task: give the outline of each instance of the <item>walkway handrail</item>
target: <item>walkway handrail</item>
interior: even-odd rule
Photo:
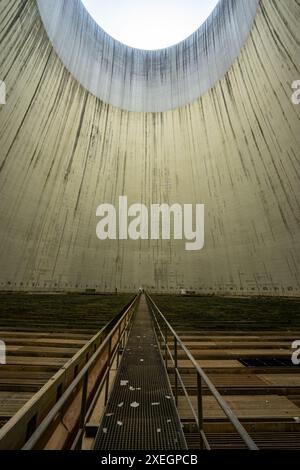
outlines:
[[[104,351],[105,353],[105,348],[108,348],[108,357],[105,371],[98,389],[102,389],[104,384],[106,383],[106,399],[107,399],[109,372],[115,356],[118,351],[118,347],[128,329],[138,301],[141,295],[137,295],[132,301],[124,313],[113,328],[100,345],[86,364],[80,371],[65,391],[57,402],[45,417],[23,447],[22,450],[33,450],[45,434],[53,422],[62,411],[64,407],[72,396],[81,382],[83,382],[82,387],[82,395],[80,415],[80,423],[81,431],[84,430],[85,419],[87,412],[86,408],[88,399],[87,395],[88,375],[95,362]],[[112,339],[117,332],[118,334],[118,342],[113,353],[112,349]],[[121,326],[125,319],[125,324],[121,332]]]
[[[152,307],[151,309],[153,313],[161,335],[164,341],[166,359],[167,361],[167,352],[168,352],[175,367],[176,375],[179,379],[182,387],[189,402],[189,405],[192,406],[178,369],[177,364],[177,345],[179,345],[193,365],[197,372],[198,382],[198,419],[196,416],[195,410],[192,408],[195,419],[198,425],[200,434],[204,442],[208,444],[200,421],[203,421],[203,409],[199,410],[200,406],[202,409],[202,393],[201,378],[203,380],[225,414],[229,419],[233,426],[248,448],[250,450],[258,450],[257,446],[235,414],[218,391],[202,368],[199,365],[189,350],[182,341],[148,293],[145,294]],[[174,338],[175,346],[175,361],[168,345],[167,331],[165,335],[163,334],[156,318],[156,312]]]

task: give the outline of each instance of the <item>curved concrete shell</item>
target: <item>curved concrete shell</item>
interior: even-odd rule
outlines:
[[[54,48],[72,75],[91,92],[105,102],[131,111],[158,112],[181,106],[198,98],[225,74],[239,53],[249,34],[257,8],[259,0],[221,0],[208,20],[189,38],[172,47],[156,51],[144,51],[128,47],[112,38],[102,30],[90,16],[80,0],[37,0],[43,22]]]
[[[0,289],[64,289],[133,290],[142,285],[160,291],[176,292],[180,287],[208,293],[300,295],[299,260],[299,200],[300,108],[292,103],[292,83],[300,77],[300,9],[298,0],[262,0],[259,4],[251,32],[238,56],[224,76],[220,76],[214,86],[188,104],[164,112],[132,112],[120,108],[127,92],[121,86],[116,107],[95,96],[70,73],[55,51],[42,22],[37,2],[33,0],[2,0],[0,6],[0,79],[6,82],[6,105],[0,106]],[[181,240],[99,241],[96,236],[96,207],[104,201],[117,205],[120,194],[128,196],[129,203],[142,202],[148,206],[153,203],[205,203],[205,247],[202,251],[186,252]],[[164,103],[164,108],[190,100],[179,91],[174,102]],[[236,31],[232,28],[232,42],[236,40]]]

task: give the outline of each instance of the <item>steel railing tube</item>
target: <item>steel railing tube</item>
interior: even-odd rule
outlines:
[[[197,416],[196,420],[199,427],[199,409],[202,412],[201,419],[203,426],[203,411],[201,401],[199,407],[199,400],[202,399],[202,382],[204,382],[223,411],[234,427],[236,431],[245,443],[249,450],[258,450],[257,446],[253,440],[229,406],[217,390],[202,368],[199,365],[192,354],[185,345],[172,327],[148,293],[146,293],[147,298],[152,308],[151,312],[155,312],[154,316],[158,315],[159,318],[168,331],[177,341],[177,343],[184,352],[197,372],[197,382],[201,377],[201,394],[198,388],[198,414],[194,410],[187,392],[180,375],[178,368],[177,369],[179,378],[188,402],[192,410],[194,416]],[[201,439],[204,441],[206,449],[210,447],[205,436],[203,429],[201,429]],[[156,318],[156,322],[158,325],[158,321]]]
[[[83,402],[85,402],[85,409],[86,407],[88,396],[84,397],[85,379],[97,360],[106,349],[108,349],[108,356],[104,376],[107,384],[108,383],[109,369],[111,365],[111,353],[112,339],[117,331],[123,324],[122,337],[126,333],[130,320],[132,319],[139,296],[138,294],[133,300],[116,324],[108,334],[105,339],[102,340],[97,350],[93,354],[62,395],[42,421],[34,432],[22,448],[22,450],[31,450],[35,448],[57,417],[57,416],[62,414],[62,411],[72,397],[74,393],[81,384],[83,389],[82,394],[82,407],[81,412],[84,409]],[[87,394],[88,381],[86,384],[86,392]],[[82,422],[80,413],[79,422]],[[83,422],[85,422],[85,415],[83,418]]]

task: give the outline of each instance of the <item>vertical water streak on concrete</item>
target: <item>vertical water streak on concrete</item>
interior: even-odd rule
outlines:
[[[100,290],[134,290],[141,284],[163,291],[174,291],[181,286],[202,292],[300,295],[299,264],[299,164],[300,144],[299,121],[300,108],[291,103],[291,83],[300,77],[299,3],[295,0],[262,0],[250,36],[237,59],[224,77],[203,96],[180,108],[159,113],[128,112],[104,103],[83,88],[66,69],[54,51],[42,24],[36,2],[32,0],[2,0],[0,10],[0,78],[6,82],[7,104],[0,109],[0,289],[27,289],[77,289],[96,287]],[[147,205],[157,202],[206,203],[206,231],[205,250],[198,252],[186,252],[182,241],[100,242],[96,237],[96,207],[103,202],[117,203],[121,194],[128,195],[129,203],[143,202]]]

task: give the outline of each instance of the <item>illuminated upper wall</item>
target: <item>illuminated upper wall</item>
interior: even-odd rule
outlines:
[[[80,0],[37,0],[39,8],[46,29],[54,48],[70,72],[86,88],[103,101],[130,111],[139,111],[158,112],[182,106],[196,99],[211,88],[226,72],[238,55],[249,34],[256,12],[259,0],[221,0],[205,23],[201,25],[197,31],[186,39],[173,47],[155,51],[147,51],[131,48],[113,39],[91,18]]]
[[[0,109],[0,288],[5,289],[69,289],[96,288],[100,290],[131,290],[143,285],[161,291],[175,291],[182,287],[204,292],[299,295],[299,155],[300,151],[299,108],[291,103],[291,83],[300,77],[299,5],[296,0],[264,0],[260,2],[250,36],[225,76],[201,96],[186,105],[162,112],[137,112],[125,110],[102,101],[78,82],[62,63],[52,46],[41,19],[35,0],[2,0],[0,6],[0,78],[6,82],[8,103]],[[105,201],[117,205],[119,195],[127,195],[130,203],[204,203],[206,207],[205,249],[198,252],[186,252],[182,241],[99,241],[96,236],[96,207]],[[188,102],[188,95],[178,91],[177,98]],[[225,49],[215,60],[228,59]],[[128,96],[121,86],[118,100]],[[164,91],[161,99],[168,100]],[[112,102],[113,92],[107,101]]]

